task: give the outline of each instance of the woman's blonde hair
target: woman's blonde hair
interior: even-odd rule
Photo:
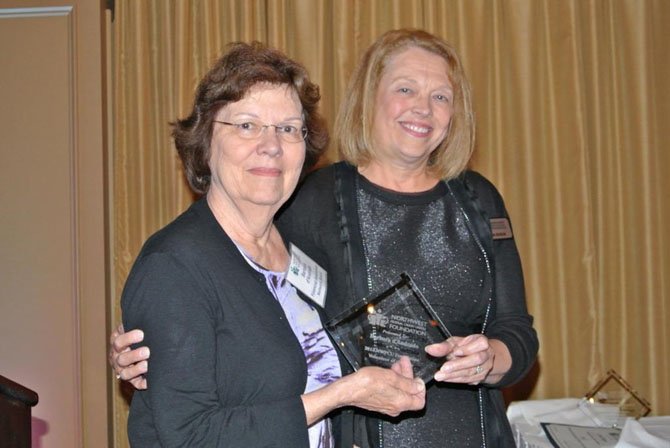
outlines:
[[[341,157],[350,163],[356,165],[364,165],[372,159],[372,127],[377,90],[382,76],[391,58],[407,48],[415,47],[423,49],[444,58],[449,68],[448,76],[454,90],[453,112],[446,137],[431,154],[428,163],[430,172],[440,178],[449,179],[457,176],[466,169],[474,148],[474,119],[472,110],[469,84],[459,57],[454,48],[443,40],[423,30],[411,29],[399,29],[389,31],[380,36],[367,50],[352,75],[335,123],[335,131],[338,140]]]

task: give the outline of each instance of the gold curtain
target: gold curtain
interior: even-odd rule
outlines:
[[[670,151],[660,148],[670,140],[670,53],[670,3],[665,0],[227,0],[117,0],[113,30],[114,114],[112,238],[114,254],[112,324],[121,320],[117,301],[130,266],[147,236],[171,220],[192,201],[169,135],[169,122],[189,111],[195,84],[229,41],[258,39],[277,47],[304,63],[322,90],[324,114],[332,124],[350,72],[362,52],[381,32],[398,27],[421,27],[444,38],[459,49],[473,87],[477,129],[477,149],[472,166],[490,178],[502,191],[511,215],[524,266],[529,309],[535,317],[541,343],[538,365],[524,386],[510,391],[509,399],[579,397],[610,368],[615,369],[652,403],[654,414],[670,414],[670,329],[670,238],[667,229],[670,218]],[[126,402],[114,387],[114,446],[128,446],[125,434]],[[337,149],[331,147],[326,161],[337,160]]]

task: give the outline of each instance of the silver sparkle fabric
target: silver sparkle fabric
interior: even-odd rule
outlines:
[[[401,271],[409,274],[450,330],[457,335],[470,335],[469,327],[483,324],[491,291],[483,291],[487,273],[485,259],[474,237],[468,229],[463,213],[443,182],[430,191],[414,194],[402,194],[379,188],[359,175],[359,187],[357,191],[358,211],[366,258],[369,293],[377,294],[396,282]],[[395,419],[388,418],[382,421],[383,447],[482,447],[480,412],[476,388],[466,386],[446,385],[433,381],[428,383],[426,408],[420,412],[406,413]]]

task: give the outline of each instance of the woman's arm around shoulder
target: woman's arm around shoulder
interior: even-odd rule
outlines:
[[[499,224],[508,225],[509,230],[493,235],[493,249],[495,276],[495,315],[487,327],[486,335],[497,344],[503,344],[509,353],[511,364],[509,370],[503,375],[496,378],[495,387],[508,386],[522,379],[535,362],[539,345],[537,334],[533,326],[533,318],[528,312],[526,302],[523,272],[520,258],[516,244],[514,230],[502,196],[494,185],[482,175],[470,170],[464,177],[466,185],[473,193],[475,199],[483,211],[485,219],[492,225],[491,220],[499,220]]]

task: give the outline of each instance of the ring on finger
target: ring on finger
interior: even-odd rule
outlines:
[[[478,375],[483,371],[481,370],[483,370],[481,365],[477,365],[475,368],[475,374]]]

